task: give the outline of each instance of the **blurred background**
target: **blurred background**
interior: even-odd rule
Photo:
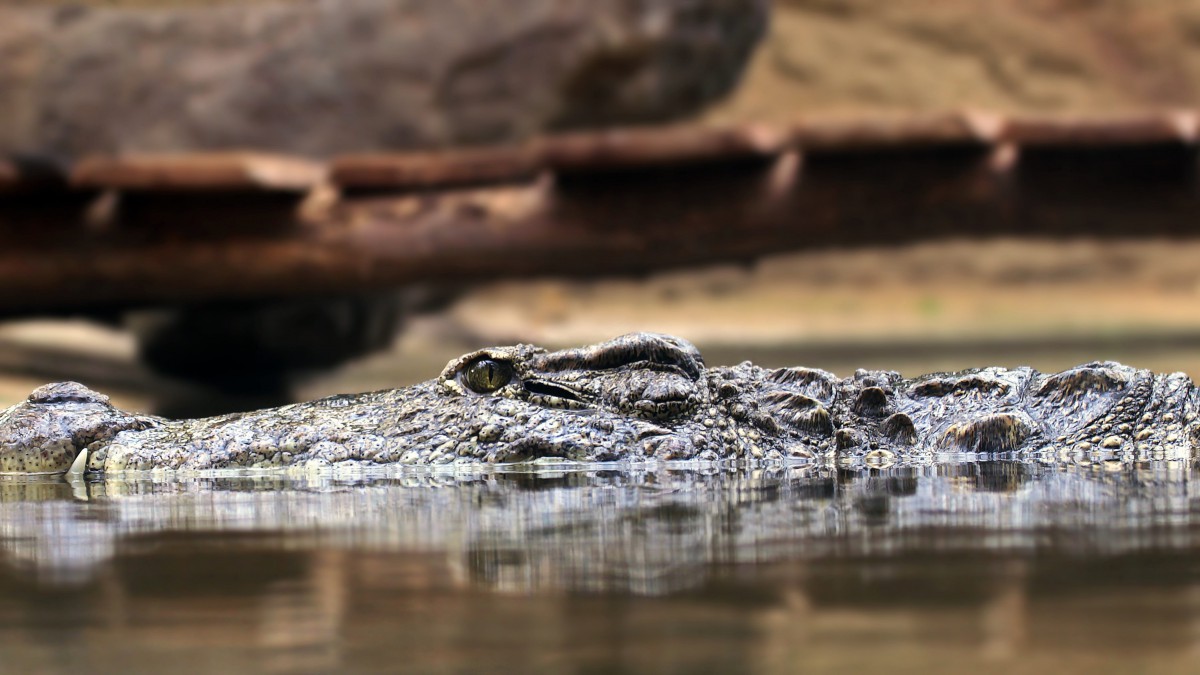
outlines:
[[[119,405],[184,416],[332,393],[397,386],[433,377],[447,360],[479,345],[530,342],[555,348],[638,330],[672,332],[700,345],[710,363],[806,364],[845,374],[861,366],[920,372],[993,364],[1058,369],[1096,358],[1200,375],[1200,294],[1195,107],[1200,66],[1200,1],[1001,1],[729,0],[467,2],[439,0],[10,0],[0,8],[0,154],[0,317],[0,404],[11,404],[47,380],[75,379],[112,394]]]
[[[671,332],[697,343],[710,364],[814,365],[845,375],[862,366],[918,373],[998,364],[1054,370],[1101,358],[1200,377],[1200,175],[1200,0],[2,0],[0,13],[0,407],[50,380],[74,379],[111,395],[118,406],[186,417],[431,379],[452,357],[484,345],[526,342],[561,348],[638,330]],[[857,469],[819,464],[727,471],[555,469],[378,475],[126,476],[0,479],[0,672],[493,672],[794,672],[798,666],[835,672],[1195,672],[1200,626],[1196,463],[988,458],[945,465]]]

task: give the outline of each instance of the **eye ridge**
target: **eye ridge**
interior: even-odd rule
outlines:
[[[512,364],[508,362],[489,358],[484,358],[476,361],[467,366],[463,373],[463,382],[468,388],[477,393],[484,394],[495,392],[509,383],[514,379],[515,371]]]

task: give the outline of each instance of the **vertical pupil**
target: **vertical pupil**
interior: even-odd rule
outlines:
[[[512,369],[508,364],[489,359],[483,359],[472,365],[466,375],[466,380],[469,387],[481,393],[489,393],[506,385],[512,377]]]

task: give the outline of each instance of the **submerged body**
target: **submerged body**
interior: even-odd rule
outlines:
[[[107,398],[75,383],[51,384],[36,390],[27,401],[0,413],[0,471],[12,473],[63,472],[86,450],[88,471],[164,469],[194,470],[291,466],[498,463],[554,458],[582,461],[835,459],[849,456],[883,461],[953,453],[1101,453],[1119,460],[1190,456],[1197,430],[1197,391],[1186,374],[1159,375],[1110,362],[1089,364],[1052,375],[1025,368],[990,368],[906,379],[891,371],[860,371],[845,379],[811,368],[764,369],[751,364],[706,369],[698,349],[680,338],[639,332],[585,348],[552,352],[526,345],[479,350],[451,362],[437,379],[407,388],[328,398],[261,411],[179,421],[124,412],[109,405]]]

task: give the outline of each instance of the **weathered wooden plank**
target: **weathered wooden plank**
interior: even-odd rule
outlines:
[[[951,235],[1128,236],[1159,234],[1195,236],[1195,215],[1200,209],[1193,118],[1162,115],[1090,120],[1012,121],[955,114],[885,122],[876,120],[808,121],[792,134],[759,127],[643,129],[557,136],[521,147],[350,157],[333,162],[337,190],[311,189],[324,178],[323,168],[301,160],[244,155],[147,157],[83,162],[72,175],[76,201],[0,199],[0,312],[20,312],[362,292],[414,282],[454,282],[547,274],[581,276],[642,273],[686,265],[745,260],[797,248],[889,243]],[[83,208],[84,188],[122,191],[111,213]],[[1010,148],[1006,161],[996,161],[993,151]]]
[[[1155,208],[1146,209],[1144,189],[1111,190],[1098,202],[1094,188],[1064,193],[1028,193],[960,153],[926,152],[917,157],[891,151],[826,157],[798,163],[788,155],[764,164],[674,166],[664,170],[605,174],[602,180],[552,181],[445,191],[349,196],[303,216],[280,208],[253,227],[221,227],[241,206],[190,200],[189,221],[211,220],[213,227],[172,227],[168,203],[112,222],[74,238],[50,227],[12,235],[0,250],[0,308],[7,312],[362,292],[416,282],[461,282],[538,275],[590,276],[649,272],[702,263],[740,261],[798,248],[902,242],[941,236],[1130,234],[1134,222],[1138,233],[1175,232],[1193,222],[1200,200],[1191,184],[1168,181],[1154,190]]]
[[[985,113],[960,112],[928,115],[866,117],[835,117],[803,119],[793,128],[792,139],[802,150],[817,152],[848,152],[864,150],[905,149],[952,146],[987,146],[997,141],[1003,124],[1003,118]]]
[[[1109,148],[1163,144],[1193,144],[1197,138],[1197,115],[1189,111],[1170,111],[1172,112],[1137,113],[1099,117],[1063,116],[1044,117],[1021,116],[1004,121],[999,136],[1001,141],[1027,147],[1061,146]]]
[[[536,148],[531,145],[453,149],[436,152],[405,152],[361,154],[338,157],[332,163],[330,174],[332,182],[341,187],[351,189],[383,189],[440,188],[467,185],[525,181],[534,177],[543,165]]]
[[[326,169],[323,164],[293,156],[248,152],[221,152],[217,153],[155,154],[83,158],[70,170],[70,184],[76,187],[119,190],[176,192],[180,191],[269,192],[307,192],[325,180]]]
[[[60,165],[49,160],[41,160],[33,158],[8,158],[0,160],[0,196],[23,195],[51,192],[61,192],[66,186],[66,173]]]
[[[547,169],[569,173],[636,169],[704,163],[734,162],[749,159],[770,158],[786,150],[791,144],[786,131],[765,125],[747,125],[738,127],[646,127],[550,136],[541,140],[536,147]]]

